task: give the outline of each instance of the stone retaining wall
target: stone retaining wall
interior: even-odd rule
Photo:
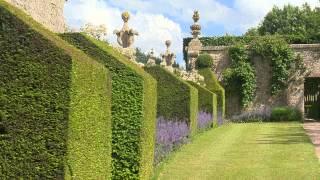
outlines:
[[[65,0],[5,0],[8,2],[23,10],[37,21],[45,26],[45,27],[54,32],[58,32],[60,33],[65,31],[65,24],[64,15],[63,13]]]

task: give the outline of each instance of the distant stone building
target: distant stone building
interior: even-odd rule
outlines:
[[[65,31],[64,9],[65,0],[5,0],[8,2],[23,10],[37,21],[45,26],[45,27],[54,32],[58,32],[60,33]]]

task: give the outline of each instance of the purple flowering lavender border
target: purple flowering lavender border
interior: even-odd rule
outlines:
[[[171,152],[180,147],[188,142],[188,137],[190,133],[190,128],[188,124],[186,119],[181,120],[177,118],[175,119],[166,119],[163,117],[158,117],[157,120],[156,144],[155,151],[155,159],[154,164],[156,165],[158,164],[170,154],[170,152]]]

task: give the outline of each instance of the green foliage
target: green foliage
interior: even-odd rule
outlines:
[[[248,32],[248,34],[243,36],[229,36],[229,35],[217,37],[203,37],[199,38],[203,45],[204,46],[230,46],[238,44],[249,44],[256,39],[261,37],[260,35],[256,35],[252,34],[255,32]],[[276,37],[284,39],[288,44],[307,44],[318,43],[320,42],[320,38],[318,35],[311,38],[306,37],[299,35],[285,35],[287,34],[280,35],[277,34],[273,35],[264,35],[267,36],[276,36]],[[185,61],[187,62],[187,53],[185,49],[185,48],[192,39],[193,38],[184,38],[183,43],[183,56]]]
[[[202,54],[197,58],[196,65],[198,69],[207,68],[211,68],[213,65],[213,59],[210,55],[206,53],[207,54]]]
[[[272,82],[271,89],[272,95],[276,94],[280,91],[287,87],[287,83],[293,64],[295,64],[296,59],[294,56],[294,52],[286,42],[286,41],[280,38],[275,37],[268,36],[257,39],[250,44],[249,49],[254,55],[258,55],[262,57],[271,61],[272,73]]]
[[[0,110],[6,117],[1,119],[1,123],[5,131],[0,136],[0,179],[8,179],[28,177],[33,178],[39,177],[47,179],[62,178],[64,174],[64,156],[67,150],[66,145],[66,136],[68,124],[69,94],[72,64],[70,56],[69,56],[35,31],[26,26],[22,21],[13,15],[0,3],[0,21],[2,25],[0,32],[1,41],[0,56],[0,85],[2,93]]]
[[[216,94],[215,94],[204,87],[195,83],[191,81],[188,81],[189,85],[190,84],[198,90],[198,109],[199,111],[203,111],[211,113],[213,116],[213,122],[217,122],[217,98]]]
[[[271,116],[270,120],[273,122],[290,121],[302,121],[302,119],[303,117],[301,112],[297,109],[289,107],[277,107],[272,109]]]
[[[69,145],[76,142],[68,138],[68,134],[73,130],[77,131],[89,126],[96,122],[104,122],[103,129],[108,131],[99,133],[95,131],[88,131],[86,135],[99,139],[103,135],[103,141],[99,145],[104,147],[105,152],[110,153],[110,141],[106,138],[109,134],[110,116],[109,104],[110,100],[106,92],[110,90],[106,83],[109,76],[106,69],[101,65],[95,62],[84,54],[67,44],[53,33],[48,31],[24,13],[5,2],[0,0],[0,100],[0,163],[0,179],[64,179],[66,171],[66,165],[73,170],[73,174],[80,178],[85,178],[90,176],[82,176],[87,172],[96,170],[99,174],[91,174],[102,177],[109,177],[111,163],[110,158],[90,149],[86,145],[92,147],[90,141],[72,150]],[[79,157],[78,162],[66,160],[66,155],[75,153],[76,151],[89,156],[85,163],[92,165],[100,160],[106,167],[89,166],[78,168],[83,165],[83,159],[88,156]],[[79,114],[85,114],[84,110],[95,108],[96,112],[90,112],[90,123],[86,117],[75,116]],[[75,94],[93,96],[81,101],[74,100]],[[80,88],[87,83],[91,83],[92,89]],[[76,125],[72,123],[81,121],[81,127],[73,129]],[[73,134],[74,139],[80,140],[82,135]],[[105,84],[100,83],[105,80]],[[77,104],[71,103],[77,101]]]
[[[319,33],[320,23],[320,9],[316,8],[312,9],[308,4],[305,4],[301,7],[289,5],[284,6],[283,8],[275,7],[270,11],[264,19],[262,23],[258,28],[259,35],[268,35],[268,34],[272,35],[276,34],[285,35],[291,35],[298,36],[309,41],[319,41],[320,37],[320,31]]]
[[[225,115],[225,91],[223,87],[220,84],[214,73],[212,72],[210,68],[207,68],[199,70],[199,72],[205,79],[206,88],[217,95],[217,114],[218,119],[224,119]]]
[[[158,82],[157,90],[158,94],[157,107],[157,117],[163,117],[166,119],[172,119],[187,120],[193,134],[196,131],[197,127],[198,98],[198,90],[185,82],[181,80],[173,74],[167,71],[159,66],[153,66],[151,67],[146,67],[145,71],[152,75]]]
[[[236,45],[229,48],[229,56],[231,60],[231,67],[226,69],[223,74],[224,83],[227,91],[230,93],[240,93],[241,103],[243,107],[246,107],[254,100],[256,88],[256,78],[255,71],[253,67],[250,62],[249,56],[247,50],[244,45]]]
[[[156,113],[156,82],[141,69],[118,53],[117,53],[109,46],[103,42],[93,39],[81,34],[76,33],[72,34],[65,34],[61,35],[64,39],[83,51],[93,58],[102,63],[111,71],[112,75],[112,156],[112,179],[148,179],[153,169],[154,138]]]
[[[110,75],[106,69],[102,64],[94,63],[86,61],[75,61],[73,66],[71,100],[70,107],[71,105],[70,116],[69,114],[70,120],[68,126],[69,129],[68,136],[67,170],[65,170],[65,179],[72,179],[77,177],[81,177],[81,179],[111,179],[111,80]]]
[[[144,64],[147,64],[148,59],[148,55],[146,55],[146,54],[142,52],[140,48],[136,48],[136,61]]]

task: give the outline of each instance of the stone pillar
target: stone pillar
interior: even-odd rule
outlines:
[[[193,20],[194,20],[194,24],[190,27],[192,32],[193,38],[186,48],[187,54],[188,64],[186,64],[187,70],[192,71],[196,70],[195,69],[195,63],[202,49],[202,44],[200,40],[199,41],[199,36],[201,33],[201,27],[199,23],[198,22],[200,18],[199,12],[198,11],[194,11]]]

